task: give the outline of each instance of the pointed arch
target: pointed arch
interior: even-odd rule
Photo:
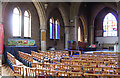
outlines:
[[[24,37],[31,37],[31,14],[29,10],[25,10],[24,15]]]
[[[55,21],[55,39],[60,39],[60,24],[58,19],[56,20]]]
[[[54,20],[52,16],[49,21],[50,33],[50,39],[54,39]]]
[[[33,3],[37,10],[39,16],[40,22],[40,29],[46,29],[47,28],[46,21],[46,15],[45,11],[44,4],[40,2],[38,2],[35,0],[34,1]]]
[[[104,17],[103,22],[103,36],[117,36],[117,20],[115,16],[111,13],[109,13]]]
[[[13,32],[13,36],[21,36],[21,11],[19,7],[15,7],[13,10],[13,14],[12,23],[13,27],[12,25]]]
[[[84,18],[85,17],[80,16],[80,21],[81,19],[83,26],[83,28],[84,32],[83,30],[84,34],[83,37],[85,42],[87,42],[88,31],[87,28],[86,22]]]

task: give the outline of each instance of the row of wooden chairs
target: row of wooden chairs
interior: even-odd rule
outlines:
[[[98,58],[103,60],[101,61],[94,60],[95,58],[94,59],[92,58],[85,57],[85,61],[84,60],[83,62],[84,58],[83,56],[79,57],[75,57],[63,56],[66,58],[62,59],[61,57],[61,60],[54,59],[56,57],[52,58],[54,57],[50,57],[54,60],[53,61],[52,65],[51,63],[42,62],[44,63],[32,63],[32,68],[27,67],[23,67],[23,70],[21,73],[23,73],[23,76],[33,76],[37,77],[35,76],[41,77],[48,76],[52,75],[50,76],[76,76],[80,77],[78,76],[84,76],[82,75],[87,76],[115,76],[119,78],[120,77],[119,74],[120,68],[117,66],[116,65],[114,62],[106,62],[105,63],[106,59],[108,60],[110,58],[102,59],[103,58]],[[47,57],[41,55],[44,55],[44,53],[40,52],[42,53],[37,53],[41,56],[45,58]],[[53,53],[53,55],[52,54],[52,52],[49,53],[51,54],[49,55],[55,56],[55,53]],[[34,57],[38,55],[36,53],[36,55]],[[39,57],[40,56],[36,57],[39,58]],[[92,61],[87,61],[89,60],[90,60]],[[21,68],[22,68],[22,67],[18,67]],[[48,55],[47,56],[48,58]],[[93,61],[95,62],[92,62]],[[17,66],[16,67],[17,69]],[[87,58],[87,60],[86,59]]]
[[[38,53],[34,51],[31,51],[31,56],[36,59],[40,61],[38,62],[48,62],[49,61],[46,57],[45,59],[45,55],[42,53]]]
[[[36,77],[36,76],[40,77],[51,76],[49,75],[54,76],[79,76],[77,77],[82,76],[104,76],[102,77],[107,76],[114,76],[119,78],[120,76],[120,68],[116,68],[102,67],[92,67],[88,66],[87,68],[87,66],[82,68],[82,67],[80,66],[77,67],[76,70],[75,67],[73,67],[75,70],[73,71],[58,70],[54,70],[53,68],[53,70],[44,68],[33,68],[18,66],[14,66],[14,70],[15,76],[29,76]],[[78,69],[78,67],[80,67],[82,69]],[[82,71],[77,71],[77,70],[81,70]]]
[[[26,76],[30,77],[34,77],[37,78],[35,77],[42,78],[43,77],[44,78],[48,76],[49,78],[50,76],[54,77],[52,76],[56,77],[59,76],[57,77],[64,76],[62,77],[66,76],[70,76],[68,77],[73,76],[77,76],[78,77],[82,76],[83,73],[81,72],[69,72],[57,70],[53,70],[38,68],[31,68],[22,66],[18,66],[14,65],[13,68],[14,66],[14,76],[19,76],[28,77]]]
[[[85,55],[85,57],[84,56],[78,57],[76,58],[76,57],[72,57],[72,60],[77,60],[78,62],[80,59],[81,61],[87,61],[87,62],[103,62],[104,61],[105,63],[111,63],[111,62],[114,62],[117,63],[119,58],[118,57],[112,57],[112,58],[109,57],[109,58],[105,58],[106,57],[102,58],[102,57],[97,56],[95,57],[95,55],[90,55],[90,54],[84,54]],[[68,56],[64,56],[64,59],[70,59],[71,57]],[[56,61],[56,59],[54,59],[55,57],[53,57],[49,59],[53,59],[53,61]],[[44,52],[41,52],[41,53],[44,53]],[[39,54],[37,54],[38,56]],[[52,56],[51,54],[50,56]],[[53,52],[50,52],[53,53]],[[46,53],[46,52],[45,53]],[[57,53],[57,52],[56,53]],[[102,55],[101,55],[102,56]],[[104,56],[104,55],[103,56]],[[57,56],[56,56],[57,57]],[[101,59],[100,59],[101,58]]]
[[[79,69],[83,66],[81,65],[67,65],[62,63],[60,64],[46,63],[32,63],[32,68],[43,68],[52,70],[56,70],[54,69],[58,70],[71,71],[72,71],[75,70],[73,71],[79,70],[80,71],[82,69]]]
[[[52,69],[56,70],[54,69],[60,70],[64,70],[69,71],[72,70],[70,71],[74,70],[75,71],[80,70],[78,71],[83,70],[80,68],[87,68],[85,67],[90,68],[102,68],[100,69],[104,68],[108,68],[111,69],[115,68],[119,68],[119,67],[107,65],[103,63],[104,64],[100,63],[98,66],[96,63],[92,63],[89,65],[86,63],[82,63],[82,65],[68,65],[64,63],[57,64],[49,63],[32,63],[32,67],[35,68],[33,67],[40,68]]]
[[[12,64],[15,64],[16,66],[16,61],[14,56],[8,52],[7,51],[7,56],[8,60],[12,62]]]
[[[110,59],[106,58],[108,59],[103,58],[105,59],[101,58],[82,58],[79,60],[89,62],[101,62],[108,63],[112,63],[112,62],[116,64],[118,63],[119,59],[112,59],[108,58]]]
[[[93,54],[100,55],[119,55],[120,53],[118,52],[93,52]]]
[[[98,57],[103,58],[118,58],[120,56],[117,54],[113,55],[109,55],[99,54],[101,55],[97,54],[93,54],[95,53],[91,54],[85,53],[86,54],[81,54],[81,57],[85,57],[92,58],[100,58]]]
[[[26,60],[30,62],[33,62],[33,59],[31,55],[30,54],[19,51],[18,52],[20,58],[21,56],[21,58]]]
[[[65,56],[69,56],[69,55],[68,51],[44,51],[46,52],[38,50],[38,53],[42,53],[43,54],[47,57],[51,56],[49,55],[56,57],[56,56],[59,57]]]
[[[55,63],[55,64],[64,63],[64,64],[68,64],[68,65],[87,65],[87,66],[90,65],[91,66],[91,65],[94,65],[94,66],[100,66],[100,64],[105,66],[109,66],[109,67],[118,67],[118,58],[113,58],[112,60],[111,58],[88,58],[88,57],[81,57],[81,58],[80,57],[72,57],[72,59],[70,60],[71,57],[67,57],[63,59],[60,59],[60,60],[59,59],[50,58],[53,59],[53,63]],[[40,59],[41,55],[39,56],[39,53],[33,52],[33,53],[36,53],[36,56],[38,56]],[[43,55],[42,57],[44,57]],[[40,53],[41,54],[41,53]],[[33,54],[34,55],[34,54]],[[35,57],[35,56],[34,56]],[[67,59],[66,59],[67,58]]]

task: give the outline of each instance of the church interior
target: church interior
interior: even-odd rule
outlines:
[[[120,31],[119,33],[120,27],[120,2],[39,2],[34,2],[0,2],[0,60],[0,76],[11,77],[22,77],[48,78],[56,77],[61,78],[65,77],[82,78],[120,78],[120,46]]]

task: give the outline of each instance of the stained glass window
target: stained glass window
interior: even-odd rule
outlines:
[[[54,39],[54,22],[52,18],[50,20],[50,39]]]
[[[58,20],[55,20],[55,23],[53,18],[51,18],[49,22],[50,22],[50,39],[60,39],[60,26]]]
[[[12,30],[13,28],[13,36],[21,36],[21,17],[20,10],[18,8],[14,8],[13,11],[13,20],[12,21],[13,25]]]
[[[29,12],[27,11],[25,11],[24,14],[24,37],[31,37],[31,21],[30,17],[31,17]]]
[[[103,21],[103,32],[104,30],[103,35],[104,36],[117,36],[117,22],[116,18],[112,13],[108,13],[105,17]]]
[[[55,23],[55,39],[60,39],[60,28],[58,27],[60,27],[59,24],[58,20],[56,20]]]

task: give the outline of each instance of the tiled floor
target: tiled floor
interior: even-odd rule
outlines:
[[[11,68],[7,65],[3,64],[1,69],[2,71],[1,70],[2,76],[10,77],[11,76],[12,77],[13,76],[13,72]]]

